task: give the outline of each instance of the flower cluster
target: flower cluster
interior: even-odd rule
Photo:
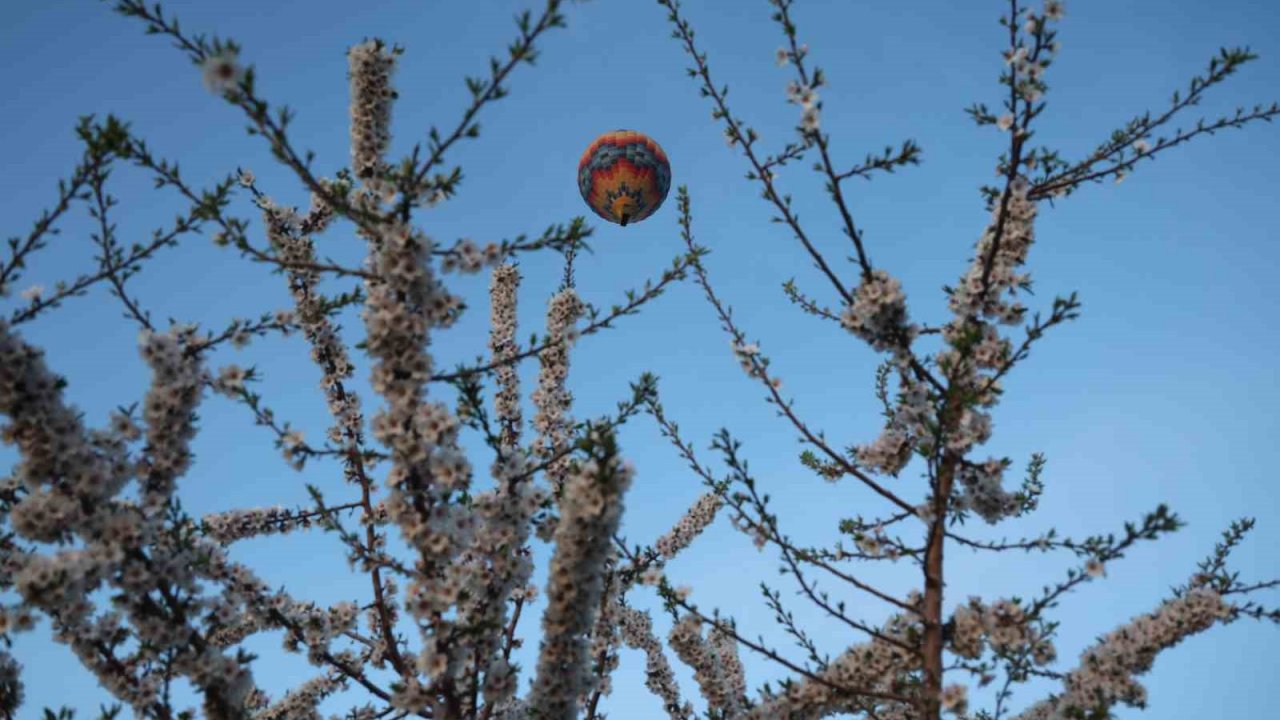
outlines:
[[[1204,586],[1188,590],[1182,597],[1166,600],[1156,611],[1141,616],[1102,637],[1099,643],[1084,651],[1079,668],[1066,674],[1064,694],[1036,704],[1019,715],[1015,720],[1060,720],[1081,715],[1104,714],[1117,703],[1145,707],[1146,691],[1134,678],[1150,669],[1157,654],[1190,636],[1206,630],[1217,622],[1233,620],[1234,612],[1218,593]]]
[[[409,676],[392,698],[394,706],[413,711],[438,701],[438,687],[459,685],[476,658],[478,646],[457,641],[463,628],[484,612],[482,605],[492,597],[476,591],[489,582],[474,550],[481,522],[476,507],[448,501],[470,489],[472,467],[457,443],[457,421],[443,404],[425,402],[424,393],[433,371],[433,359],[427,351],[431,329],[450,327],[459,315],[461,300],[449,294],[433,274],[429,261],[436,244],[397,216],[385,216],[379,224],[361,224],[361,234],[369,241],[364,316],[367,352],[376,361],[371,374],[371,386],[388,404],[370,420],[374,437],[391,450],[392,467],[386,481],[389,492],[386,503],[389,518],[400,526],[402,537],[419,553],[418,572],[406,590],[405,606],[417,621],[425,645],[416,657],[416,669],[432,679],[426,686]],[[352,98],[353,159],[363,163],[363,185],[355,192],[357,201],[371,213],[391,194],[378,178],[389,125],[389,101],[395,97],[384,85],[396,52],[385,53],[378,44],[361,52],[374,52],[375,57],[352,63],[352,88],[382,88],[366,97],[355,91]],[[460,605],[454,618],[444,618],[445,612],[466,597],[471,604]],[[388,646],[386,653],[396,659],[399,650]],[[379,620],[384,633],[390,636],[389,626]]]
[[[967,604],[957,607],[951,619],[952,631],[949,646],[952,651],[961,657],[973,659],[980,657],[988,644],[995,653],[1006,656],[1024,652],[1029,653],[1036,665],[1044,666],[1056,659],[1056,651],[1050,639],[1041,633],[1030,623],[1023,607],[1014,601],[1001,599],[987,606],[979,597],[970,597]]]
[[[720,684],[725,694],[725,709],[733,716],[739,715],[745,708],[747,703],[744,667],[738,654],[736,640],[720,626],[714,626],[708,634],[707,643],[710,658],[719,670]]]
[[[611,552],[611,539],[621,519],[622,497],[632,480],[634,469],[614,453],[612,436],[596,434],[592,440],[598,453],[567,476],[560,504],[562,516],[555,533],[555,550],[551,559],[547,598],[548,606],[543,615],[543,636],[535,679],[530,694],[530,703],[548,717],[575,717],[577,699],[583,690],[584,678],[581,672],[565,672],[566,668],[582,669],[588,662],[586,636],[604,591],[604,566]]]
[[[997,327],[988,323],[957,320],[945,324],[942,328],[943,340],[953,346],[968,344],[968,358],[977,369],[999,369],[1008,361],[1012,351],[1012,343],[1000,335]],[[958,361],[958,354],[953,353],[941,356]]]
[[[1034,241],[1034,222],[1037,212],[1036,203],[1028,198],[1031,183],[1019,174],[1010,182],[1005,203],[992,209],[992,219],[976,245],[976,253],[968,270],[950,295],[949,306],[952,312],[964,319],[987,318],[1007,325],[1018,324],[1027,310],[1020,302],[1005,303],[1000,298],[1006,290],[1016,295],[1016,287],[1027,282],[1029,276],[1016,274],[1016,269],[1025,263],[1030,247]]]
[[[953,684],[944,687],[941,692],[940,699],[940,703],[943,710],[954,713],[958,715],[963,715],[967,707],[967,688],[963,685],[957,684]]]
[[[341,689],[347,689],[346,679],[333,670],[323,675],[307,681],[300,686],[286,693],[284,698],[257,714],[254,720],[320,720],[322,716],[318,712],[317,705],[326,697]]]
[[[1020,506],[1016,495],[1005,491],[1002,486],[1003,472],[1009,465],[1009,461],[991,458],[979,465],[965,461],[958,470],[956,476],[960,491],[957,495],[955,505],[958,509],[974,511],[991,525],[1003,518],[1016,514],[1019,510]]]
[[[482,249],[472,240],[468,238],[464,238],[447,251],[441,263],[441,271],[446,273],[453,272],[460,272],[466,274],[473,274],[477,273],[486,266],[497,267],[502,260],[502,247],[496,243],[490,242]]]
[[[237,397],[245,388],[245,381],[248,376],[246,369],[234,364],[230,364],[219,369],[218,375],[213,381],[212,386],[215,391],[230,397]]]
[[[312,515],[295,512],[281,506],[268,508],[239,509],[218,513],[207,514],[202,518],[203,532],[209,537],[220,543],[230,543],[236,540],[262,535],[278,533],[285,534],[297,529],[305,529],[311,527],[314,521]]]
[[[364,420],[359,397],[343,389],[343,382],[355,374],[345,346],[325,312],[318,293],[319,273],[308,268],[316,262],[313,240],[295,232],[279,212],[263,211],[269,240],[283,259],[291,265],[288,274],[290,290],[297,310],[293,313],[311,349],[311,358],[323,370],[320,386],[326,397],[329,410],[336,422],[327,433],[330,440],[353,447],[362,432]],[[314,206],[307,219],[307,224],[314,226],[322,224],[329,215],[322,206]],[[293,449],[301,444],[301,436],[290,436],[285,443],[286,458],[295,462]],[[348,466],[347,480],[354,481],[354,470]]]
[[[618,626],[620,613],[623,609],[622,598],[625,590],[616,571],[617,553],[611,549],[605,563],[603,573],[605,579],[603,597],[589,633],[588,655],[589,661],[580,668],[582,678],[578,700],[578,707],[587,707],[593,694],[608,695],[612,693],[612,675],[620,663],[618,650],[622,640]]]
[[[735,641],[717,626],[713,626],[708,638],[704,639],[701,634],[699,618],[695,615],[687,614],[674,625],[669,635],[669,644],[680,659],[695,671],[695,679],[710,708],[723,712],[729,717],[739,717],[745,704],[746,691],[742,665],[737,655]]]
[[[516,337],[516,324],[517,292],[520,281],[519,271],[513,264],[507,263],[496,268],[492,274],[490,289],[491,306],[489,347],[495,362],[502,363],[495,371],[499,389],[495,395],[495,411],[502,424],[501,445],[505,448],[514,447],[518,441],[523,418],[520,404],[519,379],[515,364],[511,362],[517,351]]]
[[[708,526],[714,521],[716,514],[723,502],[716,493],[706,493],[700,497],[687,514],[683,516],[671,530],[656,541],[655,548],[664,558],[670,559],[686,547]]]
[[[624,639],[619,630],[623,614],[629,610],[624,603],[625,595],[636,582],[657,587],[663,579],[662,564],[676,555],[690,544],[714,519],[721,502],[719,496],[713,493],[707,493],[699,498],[670,530],[653,543],[658,558],[649,557],[645,562],[637,561],[628,574],[618,572],[614,555],[610,553],[604,574],[606,586],[605,596],[590,635],[591,668],[583,667],[584,677],[579,706],[583,706],[591,694],[609,694],[611,687],[611,674],[620,661],[616,650]],[[682,600],[688,597],[690,590],[686,585],[674,589],[676,596]],[[715,631],[712,640],[723,643],[732,643],[731,639]],[[727,662],[737,663],[736,656]],[[723,652],[731,652],[731,647]]]
[[[981,412],[971,408],[965,408],[962,412],[954,430],[947,438],[946,445],[948,449],[959,454],[966,453],[975,446],[984,443],[990,438],[992,430],[992,416],[988,413]]]
[[[855,455],[858,463],[895,476],[904,468],[910,459],[913,447],[918,447],[927,452],[933,447],[933,432],[932,425],[936,423],[932,397],[925,384],[912,381],[905,374],[900,376],[900,390],[896,404],[883,431],[872,444],[856,446]]]
[[[526,475],[530,457],[521,450],[506,461],[494,465],[493,474],[497,482],[494,489],[477,494],[474,505],[478,522],[472,544],[458,559],[458,567],[465,569],[460,596],[467,598],[458,604],[458,624],[460,628],[474,628],[480,631],[470,643],[472,654],[487,672],[483,691],[486,702],[498,706],[511,700],[516,690],[516,669],[501,656],[500,636],[491,632],[482,632],[484,628],[505,627],[507,623],[507,602],[509,598],[524,597],[534,567],[524,549],[529,537],[532,517],[549,499],[549,493],[526,480],[516,481],[520,477]]]
[[[1046,88],[1042,76],[1051,63],[1051,57],[1041,57],[1041,51],[1050,56],[1060,51],[1060,45],[1054,38],[1054,33],[1046,31],[1046,22],[1061,20],[1064,15],[1062,2],[1058,0],[1046,0],[1042,14],[1038,17],[1033,13],[1029,14],[1022,28],[1025,33],[1033,37],[1038,47],[1034,51],[1021,44],[1004,52],[1005,63],[1014,71],[1013,89],[1019,97],[1028,103],[1034,103],[1040,100]],[[999,124],[1001,130],[1008,131],[1014,124],[1013,114],[1001,116]],[[1019,134],[1025,134],[1025,129],[1019,129]]]
[[[228,561],[224,552],[215,548],[207,551],[208,569],[201,574],[225,585],[222,597],[209,603],[207,617],[211,630],[210,637],[221,637],[221,644],[232,644],[249,634],[263,630],[281,628],[287,630],[283,639],[283,647],[290,652],[300,652],[305,647],[309,663],[320,665],[345,652],[334,653],[330,646],[335,639],[353,630],[358,618],[358,607],[350,601],[339,602],[331,608],[321,608],[311,602],[296,600],[282,590],[274,592],[245,566]],[[238,608],[243,608],[242,614],[238,614]]]
[[[165,510],[173,492],[176,479],[187,471],[191,457],[189,447],[190,440],[195,436],[194,411],[201,398],[201,384],[204,377],[197,358],[191,353],[186,352],[185,343],[194,336],[193,328],[177,328],[167,333],[143,331],[140,337],[140,353],[153,370],[153,383],[144,400],[143,417],[147,424],[146,439],[150,454],[138,464],[137,473],[142,487],[144,512],[155,516]]]
[[[759,345],[755,343],[743,343],[735,342],[732,346],[741,368],[750,377],[763,377],[763,360],[760,355]]]
[[[86,433],[75,411],[61,402],[61,384],[45,366],[40,354],[24,343],[0,320],[0,411],[14,420],[5,439],[16,441],[24,458],[16,473],[27,492],[9,511],[16,531],[29,539],[48,542],[75,531],[84,541],[84,548],[64,550],[50,556],[15,550],[6,551],[3,563],[23,601],[42,610],[55,620],[55,639],[68,645],[108,690],[143,714],[156,701],[162,682],[160,674],[144,670],[167,654],[173,671],[186,676],[205,693],[207,707],[239,707],[254,687],[248,670],[210,644],[172,605],[158,606],[150,592],[193,584],[192,553],[158,532],[176,479],[189,465],[194,408],[203,376],[197,356],[184,350],[194,330],[178,327],[168,333],[143,333],[141,351],[154,373],[144,406],[148,447],[137,464],[127,463],[123,439],[118,433]],[[94,620],[87,596],[107,581],[123,591],[114,602],[133,624],[141,644],[123,673],[119,659],[102,649],[125,633],[119,613],[109,613]],[[142,484],[141,505],[114,498],[134,473]],[[139,549],[150,540],[149,556]]]
[[[388,407],[371,418],[374,436],[392,450],[394,465],[387,483],[393,489],[387,505],[394,521],[400,524],[405,536],[430,556],[438,556],[442,567],[448,564],[445,559],[460,549],[447,532],[447,526],[470,526],[465,507],[453,506],[429,513],[421,505],[421,494],[465,489],[470,482],[470,469],[456,443],[456,433],[445,430],[454,423],[444,406],[423,404],[422,391],[432,372],[432,359],[425,351],[429,327],[451,324],[455,302],[432,276],[426,262],[432,243],[419,232],[397,223],[390,223],[375,246],[373,266],[383,280],[366,282],[368,297],[364,312],[369,354],[378,360],[371,377],[373,388],[387,399]]]
[[[780,67],[784,67],[792,61],[793,55],[792,51],[785,47],[779,47],[775,52],[775,62]],[[795,55],[797,59],[803,59],[808,53],[808,48],[807,44],[802,44],[798,46]]]
[[[800,128],[806,133],[815,132],[819,129],[820,117],[820,107],[818,93],[813,86],[803,84],[797,81],[791,81],[787,87],[787,94],[788,102],[798,105],[802,108]]]
[[[627,607],[622,609],[620,616],[620,630],[626,644],[645,653],[646,661],[646,686],[663,701],[664,709],[672,720],[688,720],[695,715],[691,703],[682,702],[672,669],[662,649],[662,645],[654,634],[650,614]]]
[[[868,532],[856,532],[855,537],[855,544],[859,551],[869,558],[884,558],[895,562],[900,556],[899,546],[890,540],[885,534],[882,526],[877,525]]]
[[[571,286],[555,294],[550,300],[547,315],[547,334],[551,344],[539,354],[540,368],[538,386],[531,395],[537,411],[532,423],[538,435],[534,449],[543,460],[552,460],[546,473],[557,495],[561,493],[570,461],[567,455],[568,442],[573,423],[567,412],[572,402],[572,395],[565,386],[569,367],[569,347],[574,336],[573,324],[581,315],[583,306],[575,290]]]
[[[919,620],[900,614],[891,617],[871,642],[854,645],[828,664],[826,668],[817,674],[824,682],[809,679],[793,683],[783,694],[767,698],[742,717],[748,720],[770,720],[801,714],[805,717],[822,717],[840,712],[864,712],[872,701],[853,692],[839,692],[836,688],[884,693],[919,667],[919,657],[916,647],[921,630]],[[882,717],[887,716],[877,708],[876,713]]]
[[[882,270],[874,270],[854,292],[852,302],[846,306],[840,317],[842,327],[868,342],[875,350],[900,352],[911,343],[918,329],[909,324],[906,300],[899,281]]]
[[[351,102],[351,146],[352,168],[356,176],[367,181],[379,177],[383,170],[382,157],[390,143],[390,117],[392,102],[396,94],[389,81],[395,66],[395,52],[389,52],[379,40],[370,40],[352,47],[348,53]]]

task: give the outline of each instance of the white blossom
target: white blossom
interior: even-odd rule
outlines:
[[[225,50],[221,52],[208,55],[200,64],[204,84],[209,91],[219,95],[224,94],[235,89],[245,76],[245,70],[239,62],[237,53],[231,50]]]

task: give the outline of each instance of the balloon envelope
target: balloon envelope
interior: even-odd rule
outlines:
[[[596,214],[610,221],[624,225],[645,219],[660,207],[670,189],[671,173],[667,156],[657,142],[642,133],[628,130],[618,130],[601,135],[591,143],[581,157],[578,170],[578,185],[583,198]]]

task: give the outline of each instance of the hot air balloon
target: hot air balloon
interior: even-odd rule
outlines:
[[[578,185],[583,198],[595,213],[608,220],[625,226],[630,222],[638,222],[650,216],[659,208],[669,191],[671,180],[670,166],[665,153],[656,141],[641,133],[629,130],[619,130],[598,136],[587,148],[580,160],[578,170]]]

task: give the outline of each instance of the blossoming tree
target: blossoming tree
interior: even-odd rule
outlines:
[[[472,102],[453,131],[437,132],[399,163],[387,159],[398,49],[372,39],[349,49],[351,165],[333,178],[320,177],[288,138],[289,112],[268,105],[234,43],[185,34],[175,18],[138,0],[118,0],[115,9],[170,39],[202,70],[208,88],[238,109],[312,196],[306,213],[274,201],[250,171],[240,171],[207,191],[194,187],[116,118],[81,120],[84,158],[60,188],[57,202],[0,260],[0,288],[9,288],[70,207],[84,201],[98,224],[99,269],[49,292],[33,287],[0,323],[0,412],[21,459],[0,487],[0,588],[17,596],[0,607],[0,641],[31,628],[38,612],[109,692],[141,718],[185,718],[168,691],[176,677],[198,688],[207,718],[312,718],[320,701],[343,690],[362,694],[344,718],[412,717],[455,720],[599,718],[623,644],[645,654],[647,685],[673,720],[697,715],[675,680],[671,655],[692,669],[709,718],[764,720],[852,715],[882,720],[1103,718],[1118,704],[1142,705],[1146,694],[1138,680],[1161,651],[1213,626],[1245,619],[1280,621],[1280,613],[1248,598],[1278,581],[1242,581],[1226,561],[1253,524],[1241,520],[1167,601],[1100,638],[1072,667],[1055,671],[1057,625],[1046,616],[1061,596],[1095,577],[1134,544],[1177,529],[1180,521],[1162,506],[1120,534],[1071,541],[1053,533],[1002,544],[973,540],[955,527],[972,516],[992,525],[1038,508],[1041,456],[1018,489],[1006,487],[1007,459],[970,457],[990,436],[1001,381],[1049,329],[1077,316],[1077,297],[1055,298],[1048,317],[1031,316],[1020,300],[1039,206],[1088,182],[1122,177],[1139,164],[1198,136],[1280,115],[1276,104],[1169,133],[1170,122],[1254,55],[1225,49],[1163,114],[1136,117],[1080,161],[1031,145],[1064,6],[1054,0],[1033,11],[1009,0],[1002,112],[974,105],[972,118],[1009,136],[997,186],[983,188],[991,218],[956,286],[946,290],[951,321],[934,328],[912,322],[900,281],[871,263],[843,183],[918,162],[919,148],[911,141],[841,172],[821,123],[823,71],[812,65],[785,0],[770,0],[785,40],[776,61],[796,74],[787,95],[801,109],[795,140],[771,155],[730,107],[676,0],[660,0],[730,146],[740,150],[768,201],[831,286],[837,310],[788,283],[787,294],[803,311],[835,323],[887,358],[876,380],[887,423],[878,438],[842,451],[799,417],[758,344],[749,340],[715,290],[694,235],[690,194],[681,186],[677,201],[684,251],[666,272],[605,313],[584,302],[575,289],[571,260],[591,233],[579,219],[526,241],[438,246],[414,223],[416,211],[451,197],[461,175],[438,172],[450,147],[478,133],[475,114],[506,93],[504,82],[548,30],[564,25],[560,0],[519,18],[519,36],[486,79],[468,79]],[[842,527],[856,547],[803,548],[787,538],[727,430],[715,439],[731,475],[717,480],[665,412],[653,376],[644,375],[611,417],[575,423],[567,379],[572,346],[690,278],[703,290],[745,371],[807,444],[802,463],[822,479],[856,481],[882,499],[885,509]],[[732,618],[702,609],[663,569],[722,514],[761,548],[776,549],[804,596],[851,631],[855,642],[834,660],[821,658],[774,593],[768,600],[812,661],[796,662],[742,632]],[[191,466],[197,409],[210,391],[245,404],[299,471],[311,460],[336,460],[357,499],[334,506],[313,488],[314,507],[250,509],[191,517],[178,502],[178,481]],[[107,428],[89,429],[65,396],[66,383],[20,330],[60,301],[106,283],[140,329],[140,351],[152,377],[141,406],[121,408]],[[127,281],[154,252],[194,230],[212,230],[218,243],[281,270],[295,307],[209,332],[190,325],[158,326],[127,289]],[[631,545],[618,532],[633,470],[618,444],[617,426],[640,413],[649,414],[708,489],[653,545]],[[226,550],[239,539],[314,527],[337,534],[367,581],[370,601],[324,607],[270,585]],[[238,366],[206,367],[212,349],[257,335],[296,332],[306,339],[332,419],[324,444],[313,444],[276,418],[250,388],[255,372]],[[1035,598],[948,598],[945,549],[956,544],[983,550],[1066,551],[1080,567]],[[109,170],[117,163],[141,167],[188,199],[188,211],[146,245],[120,246],[110,220]],[[814,158],[855,253],[857,282],[850,286],[818,250],[775,182],[781,167]],[[490,357],[450,373],[439,370],[429,350],[464,313],[441,273],[475,273],[490,268]],[[566,254],[565,281],[549,302],[545,333],[524,346],[516,340],[517,255],[551,249]],[[243,640],[271,629],[323,672],[275,700],[256,682]],[[520,615],[536,596],[531,549],[536,539],[552,547],[537,657],[527,692],[519,693]],[[359,308],[378,408],[370,413],[350,385],[357,365],[335,322],[347,308]],[[366,262],[355,268],[318,257],[313,239],[342,221],[350,224],[369,247]],[[817,574],[888,606],[888,620],[865,622],[815,588]],[[861,568],[886,558],[919,568],[919,588],[901,596],[877,586]],[[0,716],[17,718],[24,699],[18,661],[0,646]],[[742,653],[764,656],[791,675],[778,690],[747,691]],[[1008,687],[1036,676],[1060,679],[1063,689],[1013,715]],[[629,597],[646,585],[659,594],[673,623],[665,643]],[[490,487],[477,489],[475,463],[459,445],[464,428],[481,436],[492,451]],[[262,237],[229,211],[237,187],[251,196],[262,217]],[[518,364],[540,366],[530,423],[522,415]],[[891,483],[915,457],[925,463],[927,484],[915,495]],[[971,708],[968,689],[999,680],[994,708]],[[328,297],[319,287],[322,277],[358,280],[360,289]],[[444,383],[456,388],[456,410],[428,391]],[[917,349],[920,336],[938,335],[944,348],[931,355]],[[106,587],[113,609],[101,613],[90,596]],[[410,550],[406,558],[388,552],[391,532]],[[1001,329],[1026,323],[1020,343]]]

